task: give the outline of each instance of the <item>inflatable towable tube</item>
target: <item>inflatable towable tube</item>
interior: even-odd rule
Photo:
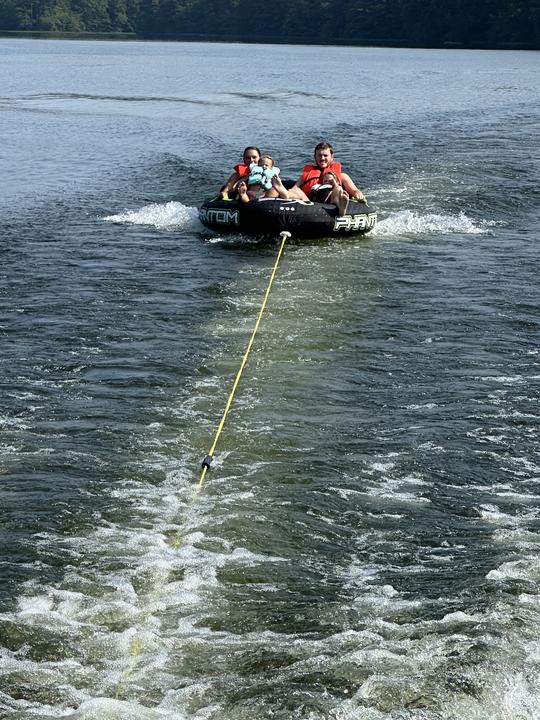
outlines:
[[[199,218],[204,225],[215,231],[243,233],[258,236],[275,236],[284,230],[291,232],[293,238],[317,238],[367,233],[375,226],[377,219],[377,212],[365,204],[354,200],[349,201],[346,214],[339,217],[336,205],[309,202],[298,200],[285,200],[277,198],[265,198],[247,203],[236,200],[214,199],[205,200],[199,210]]]

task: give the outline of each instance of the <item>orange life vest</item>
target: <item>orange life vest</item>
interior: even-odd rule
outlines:
[[[315,165],[305,165],[300,179],[299,186],[309,197],[311,191],[314,185],[320,184],[323,174],[327,171],[331,171],[335,173],[340,184],[342,183],[341,162],[332,162],[323,170]]]
[[[249,176],[250,172],[249,166],[244,164],[238,164],[234,166],[234,169],[238,176],[241,178],[248,176]]]

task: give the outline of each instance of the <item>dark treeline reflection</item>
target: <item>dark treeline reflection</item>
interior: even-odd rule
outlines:
[[[540,47],[540,0],[484,0],[475,4],[467,0],[274,0],[261,4],[247,0],[0,0],[0,29],[72,32],[130,32],[142,37],[200,35],[226,39],[267,40],[287,39],[312,43],[349,42],[375,42],[435,46],[454,44],[478,46],[507,46]]]

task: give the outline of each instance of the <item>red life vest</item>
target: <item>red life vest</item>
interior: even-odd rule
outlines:
[[[238,176],[241,178],[248,176],[249,176],[250,173],[249,166],[244,164],[238,164],[234,166],[234,169]]]
[[[340,162],[332,162],[323,170],[315,165],[305,165],[300,179],[299,186],[309,197],[311,191],[314,185],[319,184],[325,172],[330,171],[334,172],[336,175],[340,184],[342,183],[341,164]]]

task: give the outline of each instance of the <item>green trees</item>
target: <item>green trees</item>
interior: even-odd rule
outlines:
[[[0,4],[0,28],[7,30],[16,30],[20,28],[21,19],[18,13],[15,0],[3,0]]]
[[[273,41],[277,39],[318,43],[350,42],[430,46],[452,45],[475,46],[524,46],[540,49],[540,0],[483,0],[479,3],[471,3],[466,0],[274,0],[257,4],[250,0],[0,0],[0,30],[41,30],[73,32],[135,32],[141,37],[197,35],[250,40]]]
[[[59,1],[46,7],[40,16],[38,22],[40,30],[71,32],[79,32],[83,27],[80,16],[71,9],[68,0],[57,0]]]

